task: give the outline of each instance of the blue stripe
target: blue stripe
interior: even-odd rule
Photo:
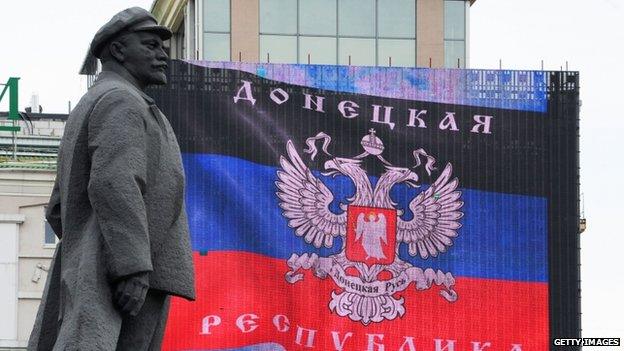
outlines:
[[[252,252],[276,258],[287,259],[293,253],[315,252],[323,256],[338,252],[341,245],[339,238],[332,249],[317,249],[296,236],[281,213],[275,193],[276,168],[253,163],[233,157],[203,154],[183,154],[187,180],[187,206],[193,249],[200,252],[231,250]],[[463,226],[449,251],[436,258],[422,259],[408,256],[406,245],[400,246],[400,256],[414,265],[425,268],[429,267],[451,272],[456,276],[542,282],[547,282],[547,203],[545,198],[497,193],[462,188],[464,205]],[[344,177],[323,179],[337,200],[343,200],[354,192],[354,186]],[[396,186],[391,195],[404,210],[412,198],[427,187],[412,189],[405,186]]]

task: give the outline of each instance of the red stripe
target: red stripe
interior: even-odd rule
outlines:
[[[455,351],[473,350],[473,342],[492,343],[486,350],[511,350],[514,344],[521,344],[522,350],[548,350],[548,285],[544,283],[532,283],[458,277],[456,285],[458,300],[451,304],[439,295],[439,289],[435,286],[426,291],[406,290],[401,295],[405,300],[406,313],[402,318],[366,326],[331,313],[328,307],[332,290],[338,289],[330,278],[322,280],[307,272],[303,280],[293,284],[286,282],[283,275],[289,270],[285,261],[243,252],[214,252],[204,256],[195,255],[198,301],[190,302],[175,298],[172,302],[164,343],[163,350],[213,349],[232,348],[261,343],[274,342],[281,344],[287,350],[335,350],[332,331],[337,331],[340,339],[351,333],[344,345],[344,350],[368,350],[368,334],[382,334],[385,350],[399,350],[406,337],[412,337],[418,351],[435,350],[435,339],[455,340]],[[298,327],[315,330],[313,348],[306,348],[296,343]],[[253,314],[259,317],[250,326],[258,326],[254,331],[244,333],[236,325],[237,318],[245,314]],[[289,331],[279,332],[273,323],[274,315],[286,315],[290,323]],[[213,315],[221,319],[220,325],[209,327],[210,334],[202,333],[202,318]],[[301,343],[305,345],[308,333],[304,331]]]

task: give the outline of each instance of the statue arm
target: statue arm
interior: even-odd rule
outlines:
[[[146,127],[144,117],[137,102],[123,90],[119,89],[108,93],[100,99],[89,118],[88,135],[88,145],[91,158],[91,167],[88,188],[88,194],[98,222],[103,239],[108,272],[111,279],[117,280],[144,272],[153,271],[151,255],[146,208],[144,200],[147,172]]]
[[[62,238],[62,228],[61,211],[60,200],[59,183],[58,176],[55,181],[52,193],[47,207],[45,216],[47,221],[55,232],[56,236],[60,239]]]

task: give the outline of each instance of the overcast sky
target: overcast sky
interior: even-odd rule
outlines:
[[[624,58],[624,1],[618,0],[583,1],[579,0],[477,0],[471,11],[471,68],[498,68],[500,58],[504,69],[539,69],[543,58],[546,69],[560,69],[568,61],[570,70],[580,71],[581,125],[581,190],[584,196],[588,230],[581,235],[582,282],[582,325],[584,336],[624,336],[624,228],[620,224],[624,204],[623,177],[624,126],[622,84],[624,77],[622,62]]]
[[[581,179],[589,228],[582,236],[582,281],[583,331],[585,336],[609,337],[614,336],[624,337],[624,229],[619,225],[624,207],[623,175],[624,127],[622,87],[624,83],[624,70],[621,62],[624,58],[624,0],[477,0],[471,9],[470,42],[470,67],[475,68],[498,68],[500,58],[505,69],[539,69],[543,59],[546,69],[560,69],[568,60],[570,70],[581,71]],[[11,76],[20,76],[20,110],[29,105],[31,93],[37,92],[45,112],[66,112],[68,100],[75,105],[86,88],[86,80],[77,74],[93,34],[116,12],[129,6],[141,6],[149,9],[152,0],[130,1],[124,0],[89,1],[81,0],[47,1],[22,0],[2,2],[0,14],[0,82]],[[0,111],[7,111],[6,99],[0,105]]]

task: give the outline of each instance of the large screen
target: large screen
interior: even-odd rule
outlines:
[[[186,205],[194,254],[197,301],[172,299],[163,350],[548,350],[553,336],[578,332],[578,296],[572,294],[578,279],[575,221],[578,217],[577,75],[568,72],[459,70],[199,62],[173,62],[169,69],[169,85],[150,91],[173,126],[181,148],[186,175]]]

